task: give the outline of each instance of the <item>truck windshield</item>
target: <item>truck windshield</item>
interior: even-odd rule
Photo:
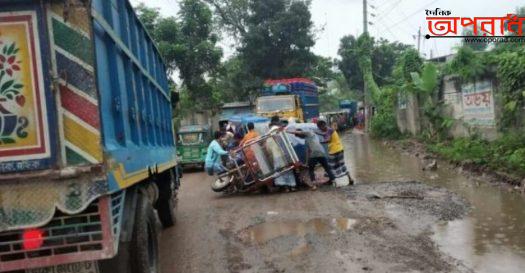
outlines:
[[[293,97],[287,97],[289,96],[285,97],[275,97],[259,98],[257,105],[257,111],[260,112],[270,112],[287,111],[291,111],[295,110],[294,99]]]
[[[182,145],[194,145],[203,143],[203,134],[201,133],[185,133],[183,134],[179,134],[179,138]]]

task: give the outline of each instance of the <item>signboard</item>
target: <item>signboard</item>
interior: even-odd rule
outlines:
[[[465,122],[471,125],[492,127],[495,126],[495,118],[494,103],[492,83],[489,81],[483,81],[473,84],[467,84],[462,87],[462,95],[463,117]]]
[[[407,95],[405,93],[401,93],[401,92],[397,94],[398,109],[402,110],[407,109],[408,99]]]
[[[30,160],[50,158],[50,151],[45,99],[41,60],[40,43],[38,35],[36,16],[36,12],[6,12],[0,13],[0,162],[17,161],[21,162]]]

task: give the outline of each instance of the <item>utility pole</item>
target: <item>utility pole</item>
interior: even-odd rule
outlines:
[[[363,100],[363,104],[365,111],[364,116],[365,114],[365,118],[364,131],[368,133],[370,122],[369,114],[370,114],[368,103],[368,90],[366,80],[364,81],[363,92],[364,93]],[[363,0],[363,34],[368,34],[368,17],[367,4],[367,0]]]
[[[418,32],[417,41],[417,45],[418,53],[420,53],[420,49],[421,37],[421,27],[419,27]]]
[[[363,31],[364,33],[368,33],[368,19],[367,4],[367,0],[363,0]]]

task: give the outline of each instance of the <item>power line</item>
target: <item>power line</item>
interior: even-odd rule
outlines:
[[[407,20],[411,17],[418,13],[419,12],[425,9],[426,7],[431,5],[440,0],[434,0],[424,5],[419,9],[415,11],[409,15],[405,18],[397,22],[390,27],[392,27],[396,26],[401,23]]]
[[[379,12],[378,15],[379,16],[385,16],[387,15],[393,10],[397,7],[402,0],[396,0],[396,1],[392,3],[393,4],[389,6],[384,8],[383,11]]]
[[[383,25],[386,30],[391,34],[392,38],[394,38],[394,39],[399,41],[400,39],[391,31],[390,27],[389,27],[387,22],[382,19],[384,18],[379,18],[380,20],[379,22]]]
[[[382,1],[382,2],[377,4],[377,6],[381,6],[385,4],[387,4],[387,2],[391,1],[389,0],[384,0],[386,1]]]

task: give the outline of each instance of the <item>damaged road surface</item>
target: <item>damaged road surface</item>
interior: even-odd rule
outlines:
[[[361,156],[356,149],[367,149],[367,160],[378,158],[377,164],[386,164],[388,158],[391,165],[369,165],[378,170],[364,169],[352,170],[359,183],[354,186],[337,189],[325,187],[315,191],[302,191],[291,193],[261,194],[227,196],[214,193],[209,189],[212,178],[203,173],[190,173],[185,175],[177,213],[178,219],[175,227],[161,234],[161,256],[162,272],[414,272],[521,272],[525,259],[520,212],[508,213],[495,206],[491,197],[502,190],[489,187],[480,188],[480,200],[472,193],[475,183],[467,180],[450,187],[452,172],[425,174],[410,157],[391,150],[374,153],[380,144],[356,142],[355,136],[345,136],[347,153],[354,153],[347,164],[355,169]],[[513,229],[499,230],[501,222],[509,224],[514,223]],[[395,177],[399,182],[385,179],[382,175]],[[519,199],[515,199],[516,206],[524,205]],[[495,214],[493,222],[485,219]]]
[[[392,183],[364,184],[337,190],[329,188],[318,191],[306,191],[288,194],[259,195],[226,197],[219,195],[212,196],[203,190],[201,197],[191,197],[195,201],[181,200],[181,209],[188,209],[179,219],[178,226],[169,232],[173,237],[164,235],[163,246],[174,250],[163,263],[165,272],[359,272],[363,271],[384,272],[471,272],[460,262],[441,252],[431,238],[431,226],[438,222],[456,219],[467,213],[468,205],[456,195],[441,188],[432,187],[416,182],[396,182]],[[210,208],[197,200],[211,199]],[[189,174],[192,178],[201,174]],[[375,195],[370,199],[371,191]]]

